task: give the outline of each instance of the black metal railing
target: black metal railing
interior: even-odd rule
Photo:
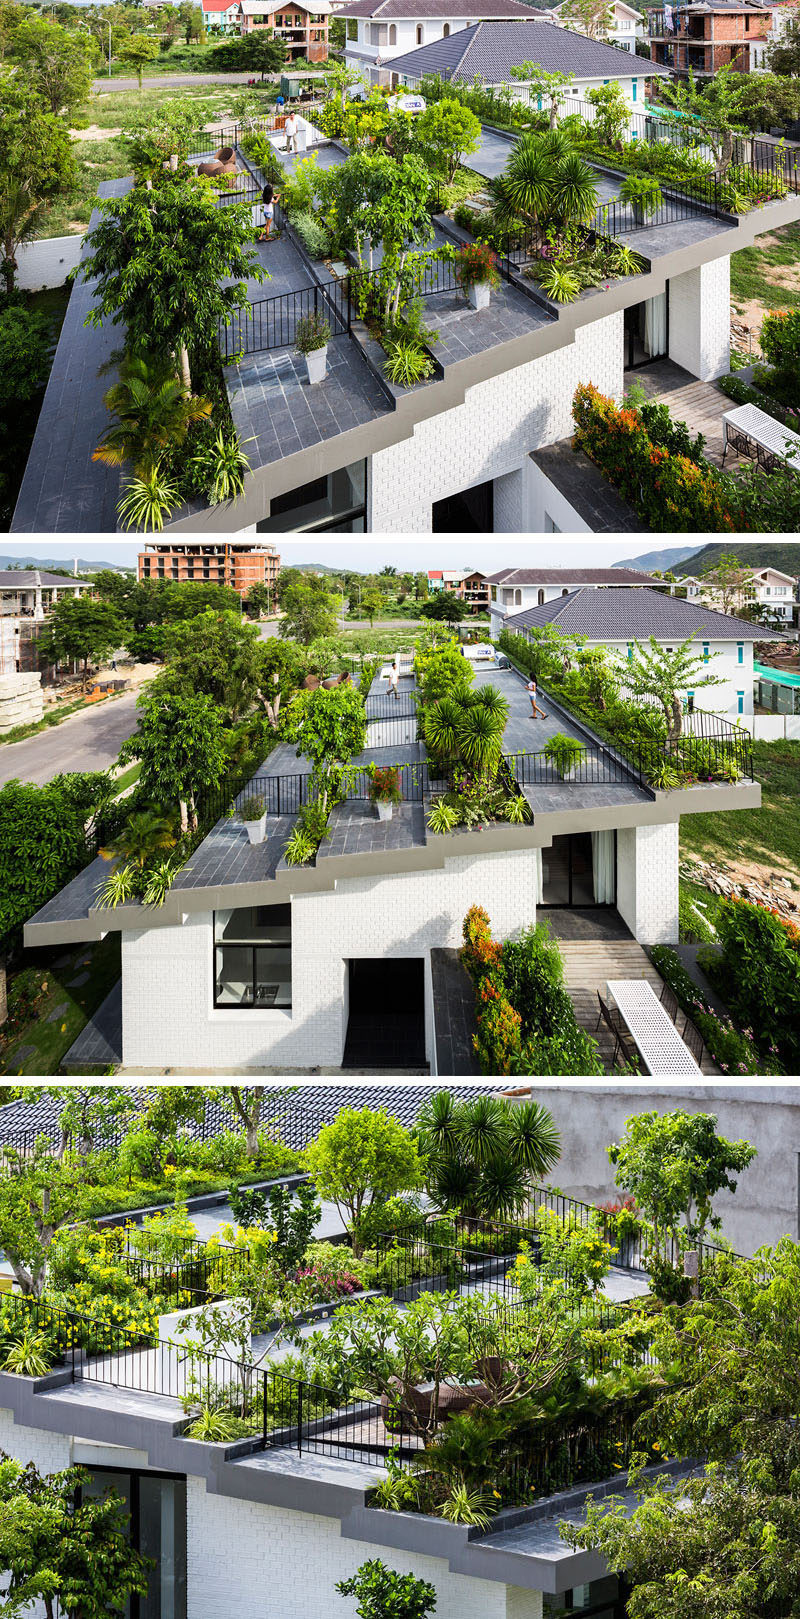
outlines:
[[[246,124],[236,123],[210,131],[202,130],[195,131],[190,138],[190,159],[213,157],[220,148],[229,147],[237,150],[246,136],[254,134],[272,134],[281,132],[285,127],[286,118],[290,108],[281,113],[250,121]],[[312,98],[309,102],[292,102],[292,110],[310,121],[313,113],[321,111],[322,103]]]
[[[255,301],[246,309],[234,311],[227,324],[219,323],[219,343],[223,360],[227,362],[245,355],[295,345],[298,321],[313,316],[323,319],[329,324],[333,336],[346,334],[350,330],[351,310],[345,284],[334,281],[324,286],[312,285],[268,299]]]
[[[402,1460],[421,1447],[403,1408],[390,1409],[388,1401],[364,1399],[347,1399],[313,1381],[294,1378],[274,1368],[263,1370],[263,1413],[262,1444],[264,1449],[294,1448],[300,1455],[309,1452],[356,1462],[381,1462],[393,1450]]]
[[[523,752],[505,757],[515,780],[521,787],[533,785],[631,784],[635,778],[632,769],[602,746],[590,746],[576,740],[576,745],[582,750],[571,765],[567,760],[560,769],[555,760],[544,751],[533,753]]]

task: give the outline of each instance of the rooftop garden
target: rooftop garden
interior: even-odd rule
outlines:
[[[150,1389],[146,1349],[159,1343],[159,1315],[181,1313],[183,1326],[161,1348],[181,1356],[182,1383],[158,1388],[184,1405],[184,1433],[196,1442],[225,1446],[241,1436],[266,1434],[267,1450],[294,1445],[376,1465],[373,1509],[421,1514],[487,1532],[504,1507],[529,1507],[560,1490],[630,1478],[642,1501],[633,1518],[608,1496],[561,1530],[574,1546],[598,1545],[648,1602],[661,1593],[659,1612],[686,1619],[674,1602],[673,1566],[724,1569],[741,1558],[748,1533],[738,1505],[743,1494],[754,1522],[769,1521],[785,1549],[794,1464],[796,1299],[800,1294],[797,1245],[786,1239],[748,1260],[729,1252],[713,1205],[720,1191],[732,1192],[756,1154],[751,1144],[722,1137],[713,1115],[678,1110],[635,1114],[608,1150],[617,1195],[600,1206],[579,1203],[537,1183],[557,1165],[561,1143],[546,1108],[483,1096],[460,1102],[440,1090],[410,1133],[383,1111],[343,1109],[306,1149],[302,1163],[310,1179],[296,1192],[233,1190],[234,1225],[201,1244],[180,1200],[168,1215],[104,1233],[86,1224],[82,1172],[97,1150],[75,1127],[65,1151],[42,1142],[27,1160],[8,1152],[0,1190],[0,1239],[15,1270],[18,1289],[0,1304],[3,1372],[34,1378],[79,1346],[77,1377]],[[754,1611],[779,1619],[789,1610],[768,1600],[778,1577],[771,1545],[757,1528],[765,1552],[747,1572],[747,1607],[730,1609],[740,1619]],[[313,1240],[319,1197],[337,1203],[348,1235],[334,1245]],[[149,1115],[162,1154],[167,1152],[189,1087],[176,1087],[171,1127]],[[610,1267],[645,1287],[616,1305],[605,1294]],[[662,1464],[699,1456],[691,1482]],[[297,1326],[317,1306],[329,1317],[301,1336]],[[685,1502],[695,1507],[687,1544]],[[251,1332],[268,1332],[254,1353]]]
[[[773,471],[764,471],[755,463],[740,463],[733,473],[720,469],[704,458],[704,436],[693,436],[683,421],[673,420],[665,403],[641,402],[636,394],[621,406],[599,392],[591,383],[578,387],[573,400],[574,449],[583,451],[653,532],[671,532],[677,527],[686,532],[794,532],[800,515],[800,479],[793,459],[776,459]]]
[[[712,661],[695,652],[693,635],[671,651],[651,637],[648,644],[632,641],[625,659],[599,647],[587,647],[584,637],[568,634],[549,624],[519,633],[503,629],[498,643],[517,666],[537,679],[561,704],[629,761],[632,767],[654,790],[669,791],[715,781],[732,784],[749,771],[751,764],[749,738],[715,716],[706,716],[708,730],[686,733],[682,693],[689,688],[699,691],[719,683]]]

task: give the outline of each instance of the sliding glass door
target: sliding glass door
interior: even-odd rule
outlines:
[[[590,908],[616,905],[616,831],[604,830],[599,832],[574,834],[554,837],[551,847],[541,850],[540,904],[545,908]]]

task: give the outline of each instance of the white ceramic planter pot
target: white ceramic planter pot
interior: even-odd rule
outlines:
[[[309,384],[315,384],[324,380],[327,368],[327,343],[325,346],[314,350],[305,355],[306,364]]]
[[[266,811],[257,821],[245,821],[243,824],[248,834],[249,840],[251,845],[261,845],[265,840],[267,816]]]
[[[388,821],[392,819],[393,809],[393,803],[389,801],[376,800],[376,804],[379,821]]]
[[[490,302],[491,287],[489,282],[484,281],[475,283],[468,288],[468,299],[472,308],[476,310],[481,310],[487,308]]]

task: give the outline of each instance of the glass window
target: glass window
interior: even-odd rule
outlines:
[[[737,647],[737,661],[739,665],[742,665],[744,661],[744,648],[742,643],[739,643]]]
[[[744,692],[740,690],[737,694],[737,711],[740,716],[744,713]]]
[[[366,533],[366,461],[362,460],[339,469],[285,494],[271,499],[269,516],[257,524],[257,532],[341,532]]]
[[[708,643],[703,643],[702,652],[703,662],[708,663],[710,658],[709,645]]]
[[[122,1499],[128,1518],[128,1534],[136,1549],[155,1562],[156,1568],[150,1573],[147,1596],[130,1598],[124,1610],[125,1619],[187,1619],[187,1570],[186,1481],[182,1478],[120,1470],[90,1468],[90,1481],[83,1487],[86,1496],[102,1497],[112,1490]]]
[[[289,1010],[292,1002],[291,905],[277,905],[215,912],[214,921],[215,980],[214,985],[214,1005],[218,1008]]]

